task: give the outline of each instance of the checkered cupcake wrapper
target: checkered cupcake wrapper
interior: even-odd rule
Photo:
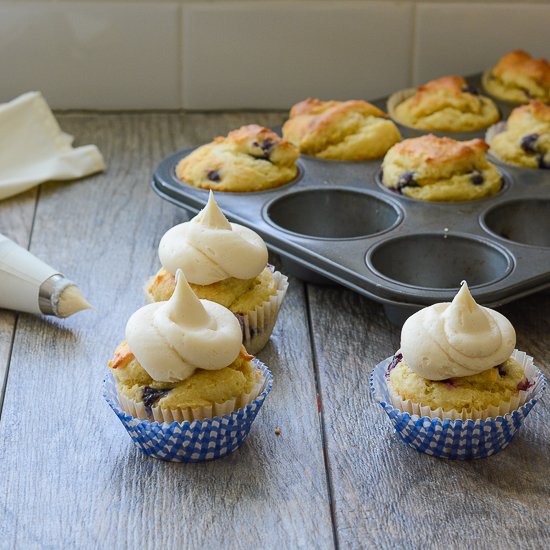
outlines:
[[[120,408],[114,379],[111,373],[106,374],[103,385],[103,396],[123,424],[137,447],[147,455],[166,461],[177,462],[203,462],[227,456],[238,448],[248,435],[252,424],[272,386],[273,378],[269,368],[258,360],[254,358],[253,363],[262,373],[265,379],[262,391],[255,400],[243,407],[227,415],[190,422],[159,423],[133,417]]]
[[[465,420],[458,419],[421,417],[400,411],[392,405],[385,377],[386,369],[393,358],[389,357],[377,365],[370,375],[370,386],[374,397],[380,404],[394,425],[396,432],[404,442],[418,451],[437,457],[463,460],[487,457],[497,453],[508,445],[530,411],[541,397],[547,385],[545,377],[536,367],[532,366],[535,378],[529,392],[529,399],[520,407],[504,415],[476,420],[469,419]],[[524,356],[531,360],[530,356]]]

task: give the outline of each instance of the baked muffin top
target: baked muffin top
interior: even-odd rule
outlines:
[[[289,119],[283,126],[283,135],[300,149],[302,153],[326,159],[341,160],[365,160],[380,157],[395,143],[401,140],[400,133],[395,125],[384,112],[368,102],[359,100],[342,101],[325,101],[309,98],[293,106],[290,112]]]
[[[289,182],[297,176],[298,170],[296,163],[299,153],[295,146],[268,129],[257,125],[247,125],[231,132],[225,137],[217,137],[211,143],[201,146],[179,162],[176,168],[177,177],[182,181],[201,188],[234,192],[258,191],[271,188]]]
[[[525,103],[533,99],[538,99],[546,102],[550,101],[550,63],[545,59],[535,59],[527,52],[520,50],[515,50],[504,55],[495,66],[484,75],[483,83],[486,90],[497,98],[514,102]]]
[[[550,106],[538,101],[532,101],[527,105],[519,107],[513,110],[506,124],[506,130],[495,135],[491,142],[491,153],[504,161],[515,165],[533,168],[550,169]]]
[[[447,76],[429,82],[417,88],[414,94],[391,109],[390,113],[394,119],[401,123],[418,129],[440,131],[473,131],[485,128],[497,121],[500,117],[497,107],[489,98],[479,95],[476,89],[471,87],[463,77],[457,76]]]
[[[385,186],[404,195],[422,200],[451,201],[471,200],[494,194],[500,190],[501,178],[495,166],[488,162],[485,154],[489,147],[483,140],[458,141],[447,137],[439,137],[430,135],[407,139],[393,146],[385,156],[382,166],[382,179]]]

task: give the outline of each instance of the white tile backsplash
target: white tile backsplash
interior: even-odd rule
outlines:
[[[0,9],[0,101],[6,101],[26,91],[40,89],[53,108],[120,109],[175,108],[180,106],[179,27],[179,4],[138,3],[131,5],[125,3],[63,2],[24,2],[2,3]]]
[[[410,76],[409,54],[412,37],[412,5],[392,2],[261,2],[255,3],[237,2],[209,4],[201,3],[184,6],[183,19],[183,106],[189,109],[286,108],[309,96],[329,99],[373,98],[408,84]]]
[[[339,99],[376,97],[444,74],[476,72],[494,64],[503,53],[521,47],[538,56],[550,57],[550,2],[546,0],[457,1],[385,0],[261,0],[0,0],[0,103],[34,88],[42,91],[52,106],[59,109],[197,109],[284,108],[307,96]]]
[[[433,4],[421,4],[417,7],[416,34],[416,46],[413,64],[415,85],[437,77],[450,74],[468,74],[481,71],[494,65],[503,54],[514,49],[524,49],[538,57],[550,57],[550,5],[518,3],[514,5],[493,3],[489,4],[456,3],[443,5]]]

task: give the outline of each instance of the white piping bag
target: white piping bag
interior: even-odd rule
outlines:
[[[0,233],[0,308],[9,309],[38,314],[53,315],[60,317],[67,317],[79,311],[92,308],[76,285],[56,270],[37,258],[27,251]]]

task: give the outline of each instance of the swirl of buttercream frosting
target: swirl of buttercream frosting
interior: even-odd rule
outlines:
[[[159,258],[164,268],[171,273],[175,273],[180,268],[189,282],[200,285],[208,285],[232,277],[240,279],[250,279],[256,277],[265,268],[268,258],[267,248],[261,237],[251,230],[241,225],[229,222],[219,208],[211,191],[205,208],[190,221],[175,226],[165,233],[159,244]]]
[[[465,281],[451,303],[439,303],[423,309],[411,316],[404,324],[401,335],[401,352],[405,361],[419,375],[427,379],[436,380],[473,375],[499,365],[509,358],[515,346],[516,338],[515,329],[505,316],[491,309],[478,305],[472,296]]]
[[[136,311],[129,319],[126,326],[126,338],[130,349],[142,367],[155,381],[168,382],[182,381],[191,376],[197,368],[209,370],[219,370],[231,364],[239,356],[242,340],[242,331],[238,320],[228,309],[214,302],[198,299],[180,271],[177,271],[175,292],[168,301],[149,304]]]

